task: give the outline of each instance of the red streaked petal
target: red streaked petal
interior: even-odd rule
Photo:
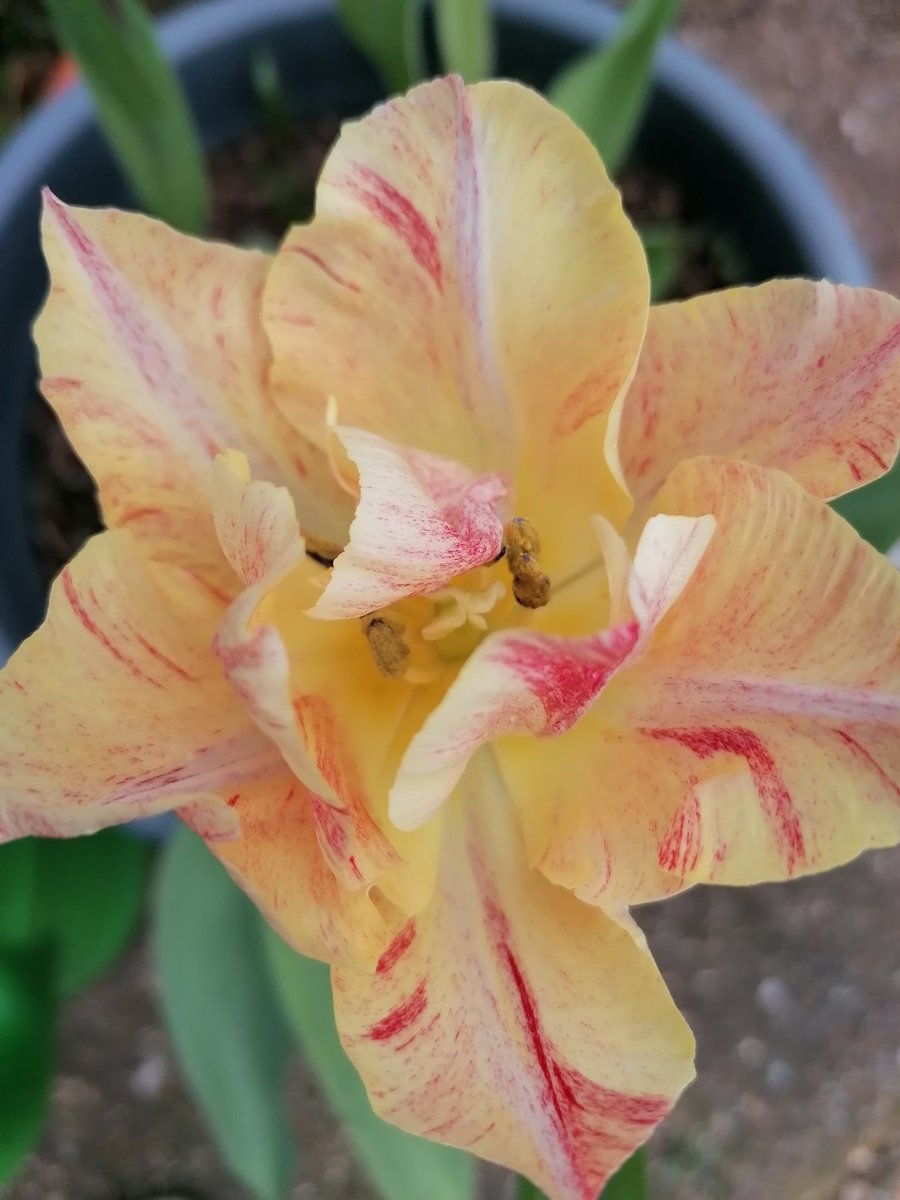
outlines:
[[[705,454],[735,458],[787,471],[814,495],[828,500],[883,475],[896,457],[900,433],[900,301],[879,291],[800,280],[775,280],[756,287],[725,290],[653,308],[635,379],[621,404],[616,447],[624,477],[637,502],[648,500],[679,461]]]
[[[594,1200],[612,1171],[652,1132],[691,1077],[692,1039],[646,951],[629,932],[600,911],[583,904],[527,868],[512,805],[486,750],[473,762],[447,811],[437,886],[430,904],[397,935],[373,974],[338,966],[333,974],[337,1022],[345,1045],[366,1083],[375,1111],[407,1130],[469,1149],[531,1178],[553,1200]]]
[[[359,471],[360,498],[348,545],[336,561],[327,586],[310,611],[313,617],[331,620],[367,615],[407,596],[424,594],[446,585],[455,576],[494,559],[501,551],[503,526],[496,512],[506,495],[506,485],[499,475],[476,476],[460,465],[433,455],[396,446],[375,434],[339,426],[336,432]]]

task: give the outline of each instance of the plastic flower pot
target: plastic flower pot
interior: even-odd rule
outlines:
[[[869,282],[868,266],[843,217],[799,146],[726,76],[671,40],[659,53],[654,92],[636,151],[644,165],[676,182],[693,215],[730,236],[751,280],[780,275],[803,275],[859,284]],[[47,284],[39,244],[39,190],[46,183],[68,203],[130,206],[128,189],[98,127],[87,91],[80,84],[31,115],[0,154],[0,407],[0,662],[40,621],[46,600],[29,548],[25,496],[24,419],[33,396],[36,366],[29,330]],[[329,0],[209,0],[174,14],[159,25],[163,44],[184,82],[205,143],[211,149],[250,131],[260,120],[259,103],[251,82],[251,62],[260,49],[268,50],[278,63],[289,101],[297,114],[355,115],[384,94],[373,71],[344,37]],[[497,0],[499,73],[542,88],[571,57],[609,36],[616,22],[615,12],[591,0]]]

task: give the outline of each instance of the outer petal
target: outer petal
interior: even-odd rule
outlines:
[[[594,149],[569,120],[535,93],[513,83],[489,83],[466,89],[457,79],[424,84],[345,129],[320,178],[315,221],[291,231],[272,269],[265,296],[265,320],[274,350],[273,387],[283,411],[302,431],[319,430],[326,397],[335,395],[344,423],[459,460],[476,472],[504,470],[524,483],[518,510],[538,524],[546,541],[550,574],[576,567],[590,536],[587,514],[608,507],[612,483],[602,464],[602,422],[633,369],[645,325],[649,291],[643,251]]]
[[[390,796],[391,819],[401,828],[414,828],[431,816],[458,783],[468,761],[478,748],[505,734],[528,734],[544,737],[565,733],[585,714],[617,671],[642,652],[657,625],[676,600],[700,561],[712,534],[713,522],[709,515],[698,518],[659,517],[647,524],[630,584],[632,612],[616,627],[584,637],[568,638],[527,630],[508,631],[486,639],[466,663],[444,699],[413,739],[403,759]],[[615,550],[610,536],[607,557]],[[518,741],[508,751],[514,759]]]
[[[626,483],[638,502],[651,497],[677,462],[700,455],[731,457],[786,470],[814,495],[828,499],[875,479],[891,467],[900,439],[900,301],[876,291],[792,279],[714,293],[652,309],[637,373],[620,410],[617,452]],[[616,420],[610,428],[610,441],[616,440]]]
[[[340,881],[323,852],[315,798],[290,771],[281,765],[262,777],[246,783],[229,796],[229,804],[240,824],[240,837],[210,844],[212,849],[282,937],[302,953],[328,961],[351,958],[374,963],[396,935],[405,919],[388,905],[378,906],[366,890],[350,890]]]
[[[464,467],[446,459],[396,446],[374,434],[344,427],[336,431],[359,472],[360,501],[350,532],[350,542],[335,562],[330,580],[310,612],[321,619],[341,619],[369,614],[409,595],[423,594],[445,586],[455,576],[497,558],[502,548],[503,526],[495,511],[506,495],[505,482],[497,475],[476,477]]]
[[[278,747],[299,784],[289,814],[297,836],[306,836],[307,823],[294,814],[293,805],[307,805],[324,860],[345,889],[361,891],[377,880],[385,893],[412,908],[422,903],[431,886],[434,831],[418,843],[413,867],[403,863],[408,841],[385,835],[387,790],[399,753],[394,743],[406,744],[408,723],[416,721],[429,696],[419,696],[399,681],[382,679],[368,653],[364,637],[355,623],[319,624],[305,615],[328,572],[306,557],[290,501],[284,490],[262,481],[250,482],[240,456],[228,456],[217,463],[216,521],[244,563],[247,586],[226,612],[215,637],[215,648],[231,684],[257,725]],[[282,837],[275,821],[255,821],[248,837]],[[383,930],[385,926],[372,905],[368,916]],[[271,853],[280,859],[281,850],[273,846]]]
[[[46,623],[13,655],[0,680],[0,841],[27,834],[70,836],[177,806],[190,806],[189,819],[209,837],[236,832],[233,816],[219,796],[273,764],[272,746],[255,729],[221,677],[220,669],[207,648],[213,625],[210,614],[175,610],[144,569],[127,533],[114,531],[92,539],[54,583]]]
[[[304,495],[303,477],[319,455],[285,427],[267,396],[268,344],[260,325],[259,300],[269,260],[262,254],[185,237],[146,217],[123,212],[67,208],[47,192],[43,229],[44,248],[51,274],[51,291],[35,327],[45,394],[58,413],[69,436],[98,483],[104,519],[109,527],[128,527],[138,545],[155,559],[177,563],[227,590],[234,579],[222,563],[209,513],[208,494],[213,458],[227,446],[243,446],[258,473],[291,484],[297,494]]]
[[[660,626],[646,656],[619,674],[581,725],[540,754],[529,745],[502,760],[512,791],[521,801],[530,855],[553,879],[611,907],[656,897],[693,882],[747,883],[778,879],[835,866],[871,846],[893,844],[900,834],[900,575],[841,520],[782,473],[736,462],[697,459],[678,468],[655,503],[686,514],[712,509],[717,533],[696,574]]]
[[[405,1129],[470,1149],[529,1176],[554,1200],[594,1200],[610,1173],[654,1129],[691,1076],[692,1039],[647,953],[624,928],[527,870],[514,815],[487,751],[472,766],[448,814],[437,892],[427,909],[399,935],[372,975],[340,968],[334,971],[336,1017],[346,1048],[362,1074],[376,1110]]]

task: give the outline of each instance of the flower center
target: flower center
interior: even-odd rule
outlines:
[[[508,580],[511,575],[511,592],[520,609],[535,609],[549,603],[551,582],[539,564],[540,541],[535,529],[525,518],[516,518],[505,525],[503,552],[495,562],[473,569],[450,581],[447,585],[425,595],[410,597],[363,618],[361,624],[374,662],[383,676],[420,684],[432,681],[444,668],[462,663],[490,631],[515,622],[515,608],[510,602]]]

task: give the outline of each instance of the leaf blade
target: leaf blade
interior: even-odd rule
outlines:
[[[230,1167],[263,1200],[281,1200],[289,1189],[293,1166],[293,1141],[286,1120],[281,1092],[292,1043],[267,974],[260,941],[261,917],[196,835],[179,827],[166,849],[157,882],[155,952],[164,1015],[178,1052],[180,1065]]]
[[[328,967],[292,951],[272,930],[266,928],[264,942],[269,967],[288,1020],[305,1059],[312,1066],[336,1115],[344,1121],[360,1158],[377,1189],[388,1200],[466,1200],[473,1195],[475,1166],[471,1158],[459,1151],[405,1133],[377,1117],[371,1109],[364,1086],[342,1048],[335,1024]]]
[[[112,5],[102,0],[43,0],[61,45],[74,57],[94,99],[101,124],[119,158],[139,201],[154,215],[188,233],[203,233],[208,215],[208,187],[201,145],[178,79],[157,45],[151,20],[139,0],[118,0]]]
[[[62,997],[69,997],[99,977],[119,955],[135,929],[142,908],[149,865],[149,850],[145,845],[120,831],[110,830],[74,839],[23,839],[0,846],[0,943],[23,946],[45,941],[53,945],[57,958],[56,982]]]
[[[55,1045],[56,992],[54,955],[50,946],[42,944],[22,948],[0,947],[0,1132],[0,1184],[7,1182],[15,1175],[38,1140],[42,1131],[49,1101]]]
[[[446,72],[459,74],[466,83],[474,83],[487,78],[492,74],[494,59],[494,35],[492,13],[486,0],[435,0],[434,14],[437,40],[443,66]]]
[[[585,55],[562,70],[554,79],[547,90],[548,99],[572,118],[593,141],[610,173],[615,174],[623,163],[640,123],[652,82],[652,70],[658,41],[680,11],[681,0],[632,0],[613,37],[606,46]]]
[[[419,0],[380,0],[377,4],[369,0],[338,0],[337,9],[346,33],[362,53],[373,63],[391,92],[403,92],[423,76],[424,68],[419,29],[420,11]]]

